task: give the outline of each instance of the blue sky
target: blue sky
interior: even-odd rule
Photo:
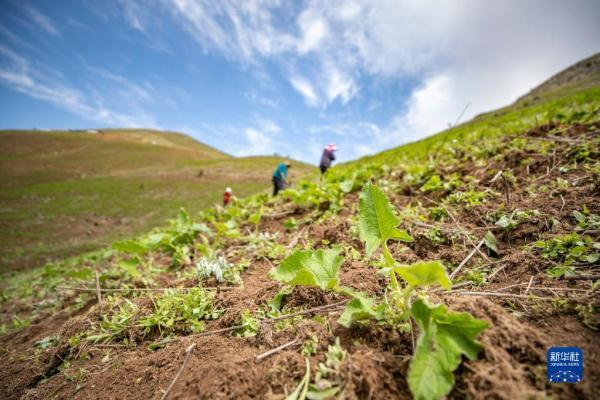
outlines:
[[[0,128],[41,129],[123,127],[142,127],[181,131],[233,155],[282,154],[316,164],[323,146],[330,142],[338,143],[340,160],[348,160],[414,140],[443,129],[470,103],[465,118],[509,103],[556,72],[600,50],[600,2],[543,0],[369,1],[327,1],[229,0],[17,1],[3,0],[0,6]]]

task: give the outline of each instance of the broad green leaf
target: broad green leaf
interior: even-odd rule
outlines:
[[[177,219],[177,223],[181,226],[186,224],[190,222],[190,217],[187,211],[182,207],[183,208],[180,208]]]
[[[419,342],[416,348],[408,373],[408,380],[409,388],[415,400],[427,400],[440,399],[450,391],[454,385],[454,380],[453,369],[448,369],[443,351],[431,349],[431,341],[427,336],[424,340]]]
[[[495,237],[491,231],[487,231],[484,237],[484,242],[486,246],[489,249],[495,253],[498,254],[497,243],[497,241]]]
[[[314,252],[310,251],[297,251],[282,261],[279,267],[272,269],[269,273],[269,277],[278,281],[292,285],[310,286],[322,288],[323,290],[336,288],[339,282],[338,277],[339,270],[345,259],[338,255],[338,250],[329,249],[325,250],[321,249]]]
[[[354,184],[354,179],[348,179],[343,181],[338,185],[340,186],[340,190],[345,193],[349,193],[353,190]]]
[[[145,238],[142,246],[146,247],[149,249],[153,249],[157,247],[162,241],[165,238],[166,234],[164,233],[155,233],[157,234],[152,234]]]
[[[446,289],[450,289],[451,284],[443,264],[439,261],[421,261],[410,265],[394,267],[393,270],[411,286],[420,287],[430,286],[437,283]]]
[[[131,254],[143,255],[148,251],[147,247],[134,240],[124,240],[113,243],[112,247],[116,250],[126,253]]]
[[[390,239],[395,239],[409,242],[413,240],[406,232],[396,229],[400,222],[394,212],[394,208],[380,189],[368,182],[364,187],[361,193],[359,203],[359,215],[358,222],[359,236],[365,243],[367,254],[370,257],[379,247],[383,243]]]
[[[354,293],[351,301],[347,303],[345,310],[339,318],[338,323],[349,329],[353,322],[373,318],[375,318],[377,315],[373,307],[373,302],[371,299],[360,293]]]
[[[316,386],[311,384],[308,391],[306,398],[309,400],[323,400],[332,399],[339,392],[340,388],[339,386],[335,386],[325,389],[319,390]]]
[[[274,314],[278,313],[281,309],[283,301],[285,297],[285,296],[290,294],[294,291],[292,286],[284,286],[274,297],[274,298],[269,301],[268,304],[270,308],[270,314]]]
[[[430,305],[426,300],[419,298],[412,305],[411,312],[421,331],[414,357],[409,368],[408,377],[409,388],[415,399],[439,399],[446,395],[452,388],[454,384],[453,372],[459,365],[463,354],[472,359],[476,358],[482,346],[474,339],[489,325],[484,321],[479,320],[466,313],[449,312],[444,304]]]
[[[138,270],[137,269],[138,264],[139,266],[140,261],[138,257],[134,257],[129,260],[123,260],[119,261],[118,265],[128,273],[131,277],[136,278],[140,276],[140,274]]]
[[[94,277],[94,272],[89,268],[80,268],[82,269],[68,271],[65,275],[71,278],[82,280],[88,280]]]
[[[479,334],[488,327],[488,323],[484,321],[477,319],[465,312],[459,313],[446,311],[445,306],[435,314],[434,318],[437,329],[436,336],[437,344],[448,351],[451,351],[457,354],[465,354],[469,359],[474,360],[482,347],[475,339]]]
[[[252,214],[248,217],[248,221],[251,223],[255,225],[258,225],[260,222],[262,215],[261,211],[259,211],[257,212]]]
[[[291,394],[287,396],[285,400],[302,400],[306,399],[310,377],[310,366],[308,358],[305,358],[306,366],[306,371],[304,376],[302,380],[296,388]]]
[[[429,178],[427,182],[426,182],[421,186],[420,191],[425,192],[425,193],[437,190],[442,188],[442,181],[439,175],[434,175]]]

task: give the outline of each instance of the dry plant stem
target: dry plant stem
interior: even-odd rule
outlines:
[[[274,264],[266,257],[264,256],[260,257],[265,260],[269,265],[271,268],[275,268]]]
[[[471,285],[475,282],[471,281],[465,281],[467,282],[463,282],[453,285],[452,284],[451,290],[458,289],[467,286]],[[433,293],[438,292],[444,291],[447,289],[440,288],[430,291]]]
[[[232,331],[237,329],[241,329],[245,326],[243,325],[237,325],[229,327],[201,333],[193,336],[197,337],[201,337],[208,336],[215,334],[227,332]]]
[[[534,279],[534,277],[533,275],[530,279],[529,283],[525,292],[525,296],[526,295],[528,294]]]
[[[484,253],[479,250],[481,243],[477,245],[472,241],[469,235],[462,227],[458,221],[452,213],[445,206],[441,205],[445,210],[459,229],[461,231],[462,231],[467,240],[469,241],[471,245],[475,247],[475,251],[479,253],[486,261],[491,262],[491,261]]]
[[[455,270],[450,274],[449,278],[452,279],[455,277],[462,268],[473,256],[484,243],[484,239],[481,239],[480,241],[467,257],[463,260]]]
[[[504,270],[508,265],[509,264],[505,264],[503,265],[495,271],[488,277],[488,281],[492,282],[491,281],[491,279],[495,276],[500,272]]]
[[[499,292],[480,292],[456,291],[452,291],[447,293],[455,294],[473,296],[480,296],[499,297],[514,298],[531,299],[540,300],[551,301],[555,299],[555,297],[542,297],[531,295],[523,295],[507,293]]]
[[[99,282],[99,275],[97,271],[95,271],[95,283],[96,287],[95,289],[97,296],[98,303],[100,310],[101,312],[102,310],[102,303],[101,290]]]
[[[580,275],[573,275],[565,276],[561,279],[568,280],[596,280],[600,279],[600,275],[596,274],[582,274]]]
[[[300,237],[307,231],[308,227],[304,227],[298,232],[290,242],[287,247],[288,249],[292,249],[297,243]]]
[[[256,356],[256,361],[259,361],[284,349],[297,343],[299,339],[295,339],[275,348]]]
[[[561,137],[552,136],[542,137],[538,137],[523,135],[516,136],[516,138],[519,138],[533,140],[546,141],[555,142],[576,143],[582,142],[578,140],[569,139]]]
[[[112,289],[92,288],[82,287],[82,288],[66,286],[57,286],[56,289],[69,290],[79,291],[110,292],[117,292],[140,291],[156,291],[179,290],[186,290],[195,289],[199,288],[207,290],[215,290],[219,291],[232,290],[239,289],[239,287],[198,287],[200,286],[192,287],[183,287],[161,288],[118,288]]]
[[[492,179],[488,181],[488,183],[492,183],[496,181],[503,173],[503,170],[499,170],[501,171],[498,171]]]
[[[192,352],[196,346],[196,344],[192,344],[186,349],[185,354],[186,354],[182,365],[176,375],[167,389],[161,398],[161,400],[166,400],[170,392],[188,363],[190,357]]]
[[[509,186],[508,182],[504,174],[501,176],[503,181],[505,191],[506,205],[506,209],[509,210],[510,210],[510,193]]]
[[[349,299],[348,299],[332,304],[316,307],[311,309],[305,310],[290,314],[288,314],[273,318],[267,318],[266,321],[276,321],[291,318],[296,316],[308,314],[332,308],[343,305],[349,301]]]

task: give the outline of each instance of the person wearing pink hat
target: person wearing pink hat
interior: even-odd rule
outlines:
[[[331,163],[335,160],[335,157],[334,152],[338,149],[336,145],[332,143],[329,143],[325,148],[323,152],[319,166],[320,170],[323,175],[325,173],[327,169],[331,167]]]

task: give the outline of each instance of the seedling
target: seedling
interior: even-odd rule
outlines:
[[[241,282],[239,271],[235,265],[229,263],[222,257],[216,257],[212,258],[203,258],[196,263],[196,270],[198,275],[202,280],[213,276],[219,283],[226,282],[237,284]]]
[[[567,274],[573,273],[573,263],[577,262],[588,263],[596,263],[600,258],[600,243],[594,241],[588,236],[581,236],[575,232],[570,234],[559,235],[547,240],[542,240],[534,242],[531,246],[539,250],[544,258],[551,260],[555,262],[555,266],[546,271],[551,277],[561,277]]]
[[[440,398],[446,395],[454,385],[454,377],[452,373],[460,363],[462,353],[471,359],[475,359],[481,347],[474,338],[489,325],[485,322],[474,318],[470,314],[449,312],[444,304],[435,305],[430,304],[426,297],[419,296],[416,300],[412,300],[415,290],[438,284],[449,290],[450,283],[444,267],[439,261],[419,262],[409,265],[399,265],[393,258],[387,246],[387,241],[391,239],[410,241],[410,235],[396,228],[400,221],[396,217],[392,206],[382,192],[375,186],[366,184],[360,197],[359,228],[360,237],[365,243],[368,255],[372,255],[381,246],[385,267],[380,271],[390,276],[392,287],[391,302],[384,303],[379,307],[380,315],[391,314],[399,313],[399,319],[405,321],[410,318],[414,319],[421,331],[417,341],[417,345],[408,374],[408,383],[413,396],[418,399]],[[405,282],[402,288],[399,283],[396,274]]]
[[[383,318],[391,314],[395,319],[406,322],[412,317],[421,330],[408,375],[409,388],[416,399],[440,398],[446,395],[454,385],[454,377],[452,373],[459,365],[463,354],[474,360],[482,346],[474,338],[489,325],[465,313],[450,312],[443,304],[431,304],[426,297],[420,296],[413,300],[415,291],[437,284],[449,290],[451,283],[440,261],[423,261],[408,265],[397,264],[387,245],[388,240],[412,241],[411,235],[397,228],[400,222],[392,206],[382,191],[368,182],[360,195],[358,225],[360,238],[364,241],[368,257],[381,248],[383,255],[383,267],[380,272],[389,275],[391,282],[391,301],[385,301],[375,309],[373,300],[339,284],[339,270],[344,261],[335,249],[311,251],[297,251],[283,261],[280,266],[270,271],[269,276],[286,284],[312,286],[352,297],[338,321],[341,325],[348,327],[354,322],[372,318]],[[309,379],[305,376],[303,389],[298,388],[294,393],[307,392],[306,383]],[[398,277],[405,283],[400,285]]]

